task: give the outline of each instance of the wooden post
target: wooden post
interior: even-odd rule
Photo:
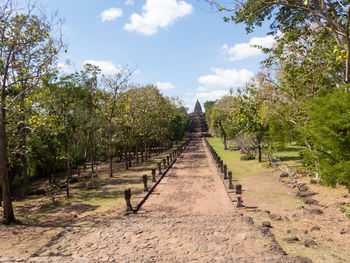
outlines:
[[[167,167],[169,167],[170,163],[170,156],[168,156],[170,155],[166,156],[167,161],[166,159],[167,163]]]
[[[166,169],[166,159],[163,159],[163,168]]]
[[[223,162],[223,160],[220,160],[220,167],[221,173],[224,173]]]

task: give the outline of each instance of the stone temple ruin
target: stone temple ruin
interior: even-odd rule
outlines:
[[[197,101],[195,105],[194,112],[188,114],[188,115],[190,119],[190,131],[194,136],[199,137],[207,136],[208,132],[208,127],[206,123],[205,114],[206,113],[202,112],[202,108],[198,100]]]

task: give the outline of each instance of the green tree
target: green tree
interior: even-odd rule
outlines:
[[[349,190],[350,188],[350,100],[350,94],[344,86],[329,93],[324,92],[319,96],[312,99],[309,105],[309,120],[306,124],[306,127],[297,127],[300,129],[304,139],[310,150],[303,153],[305,162],[308,165],[316,172],[320,174],[325,183],[334,186],[339,181],[345,182]]]
[[[248,86],[245,90],[237,95],[235,99],[235,106],[231,113],[231,117],[234,124],[237,128],[240,134],[248,134],[254,136],[255,143],[258,150],[258,158],[260,163],[262,160],[262,144],[266,138],[269,127],[262,117],[262,105],[260,101],[256,100],[256,87],[252,86]]]
[[[85,64],[82,74],[86,86],[89,90],[90,94],[90,99],[88,103],[89,115],[88,135],[90,155],[91,165],[91,174],[94,175],[94,167],[96,155],[95,134],[97,129],[95,119],[96,121],[96,98],[95,98],[98,85],[98,76],[101,72],[101,69],[97,66],[90,64]]]
[[[234,100],[232,96],[225,96],[219,100],[211,107],[209,111],[210,113],[209,117],[208,117],[210,121],[210,126],[214,131],[218,133],[223,140],[224,148],[225,150],[229,149],[227,147],[227,140],[229,136],[232,137],[234,136],[233,132],[234,126],[233,128],[232,122],[230,118],[230,114],[233,109],[234,105]]]
[[[13,105],[20,99],[24,100],[24,95],[28,93],[39,81],[41,77],[51,71],[58,52],[61,46],[57,46],[54,40],[51,39],[50,35],[54,21],[48,21],[33,14],[35,8],[19,13],[14,10],[13,1],[7,0],[1,2],[0,15],[0,26],[1,30],[0,39],[0,50],[1,56],[0,60],[1,84],[1,91],[0,106],[1,110],[0,117],[0,172],[2,180],[2,191],[4,207],[4,214],[3,223],[9,224],[15,220],[12,206],[10,188],[10,182],[8,174],[7,145],[7,138],[6,125],[8,113]]]
[[[132,70],[123,69],[121,72],[112,77],[102,77],[103,89],[99,91],[101,93],[99,102],[97,105],[98,110],[101,112],[108,124],[108,148],[109,170],[109,176],[112,177],[113,175],[113,165],[112,161],[113,157],[113,130],[115,127],[115,123],[122,113],[119,111],[127,105],[119,105],[126,100],[121,100],[119,94],[124,91],[129,80],[132,74]]]
[[[210,119],[211,111],[213,107],[217,101],[217,100],[213,101],[206,101],[204,104],[205,113],[206,121],[209,127],[210,127],[211,120]]]
[[[252,32],[256,26],[261,26],[265,20],[274,20],[270,25],[273,32],[280,30],[291,30],[303,24],[313,24],[331,33],[336,45],[337,60],[344,64],[344,71],[341,73],[345,82],[350,83],[350,60],[349,56],[350,50],[350,38],[349,33],[350,19],[349,15],[350,7],[347,0],[328,1],[320,0],[315,1],[285,0],[274,1],[268,0],[247,0],[243,1],[239,0],[234,0],[230,6],[223,6],[217,1],[205,0],[209,3],[216,6],[219,10],[233,12],[233,16],[223,19],[226,21],[232,20],[237,23],[245,23],[247,32]]]

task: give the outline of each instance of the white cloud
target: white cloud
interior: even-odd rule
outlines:
[[[229,91],[221,90],[213,90],[215,91],[205,92],[200,92],[196,93],[196,99],[197,99],[204,102],[207,101],[214,101],[221,98],[222,97],[229,94]]]
[[[158,28],[166,28],[174,23],[175,21],[184,16],[191,13],[193,9],[192,5],[184,1],[170,0],[147,0],[146,4],[142,8],[142,14],[133,13],[130,18],[131,22],[124,26],[124,29],[130,31],[135,31],[142,34],[147,35],[152,35],[158,33]]]
[[[112,21],[116,19],[117,17],[121,17],[123,14],[123,13],[122,9],[118,8],[111,8],[106,10],[101,13],[102,22],[108,21]]]
[[[133,6],[134,5],[134,1],[132,0],[126,0],[124,4],[126,5]]]
[[[223,45],[222,50],[229,55],[229,60],[234,61],[243,59],[249,57],[256,56],[262,54],[262,52],[260,48],[253,47],[254,45],[258,46],[262,46],[264,48],[271,48],[275,42],[275,40],[274,36],[269,35],[265,37],[254,37],[250,39],[249,43],[243,43],[237,44],[232,47],[230,47],[226,44]]]
[[[101,69],[101,73],[107,75],[111,75],[119,73],[121,70],[121,66],[119,65],[115,66],[112,62],[108,61],[103,61],[89,60],[85,60],[83,63],[83,65],[87,64],[91,64],[97,66]]]
[[[73,70],[73,65],[68,61],[69,62],[61,63],[57,63],[57,67],[59,72],[66,73],[71,73]]]
[[[196,89],[199,91],[207,91],[208,89],[208,88],[204,86],[200,86]]]
[[[240,70],[232,69],[212,68],[211,70],[216,74],[212,74],[199,77],[198,82],[202,85],[198,89],[198,91],[205,91],[211,89],[222,89],[237,88],[242,87],[254,77],[254,73],[248,70],[244,69]]]
[[[169,90],[174,89],[174,85],[169,82],[157,82],[156,85],[157,86],[159,90]]]

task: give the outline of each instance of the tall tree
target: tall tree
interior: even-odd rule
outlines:
[[[97,104],[97,108],[101,112],[108,124],[108,149],[109,171],[109,176],[112,177],[113,175],[113,161],[112,163],[113,155],[113,130],[115,127],[116,120],[120,115],[120,110],[126,106],[121,104],[126,100],[122,100],[119,95],[122,91],[123,93],[132,74],[132,70],[124,69],[113,77],[102,77],[103,89],[99,91],[102,93],[99,104]]]
[[[94,172],[94,165],[96,153],[94,137],[95,135],[96,129],[94,119],[95,121],[95,107],[96,103],[95,99],[95,95],[98,85],[98,76],[101,72],[101,70],[98,66],[90,64],[85,64],[84,67],[83,72],[83,76],[85,80],[87,86],[90,92],[89,111],[89,121],[90,119],[89,126],[89,136],[91,167],[91,173],[93,176]]]
[[[227,144],[227,140],[229,135],[233,136],[233,130],[234,128],[230,119],[230,114],[234,107],[234,100],[232,96],[224,96],[215,104],[210,108],[210,113],[209,117],[210,121],[210,125],[213,130],[219,134],[223,141],[225,151],[226,150],[228,149]]]
[[[55,25],[54,21],[48,21],[44,16],[40,17],[34,14],[35,7],[31,7],[25,11],[20,13],[16,11],[12,0],[4,0],[1,2],[0,15],[0,26],[1,30],[0,39],[0,52],[1,56],[0,65],[1,78],[0,119],[0,172],[2,180],[2,189],[4,208],[4,212],[3,223],[9,224],[15,220],[11,199],[10,184],[8,173],[7,156],[7,142],[6,123],[8,112],[15,103],[32,89],[35,85],[39,83],[41,77],[51,71],[57,54],[61,47],[61,43],[57,43],[49,36],[52,30]]]
[[[256,147],[258,150],[258,158],[260,163],[262,160],[262,144],[267,137],[267,133],[269,129],[269,123],[265,122],[262,116],[262,105],[261,101],[256,100],[256,88],[253,83],[252,85],[247,86],[245,90],[237,95],[235,99],[235,106],[232,111],[231,114],[233,122],[237,127],[240,133],[246,133],[254,136]]]

